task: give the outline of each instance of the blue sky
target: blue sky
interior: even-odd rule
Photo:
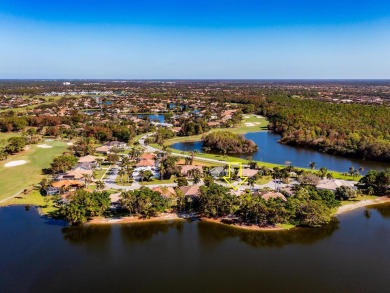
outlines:
[[[369,1],[322,1],[274,1],[224,0],[172,1],[89,1],[34,1],[0,0],[0,78],[126,78],[130,79],[197,78],[251,78],[255,79],[282,78],[390,78],[390,1],[373,0]]]

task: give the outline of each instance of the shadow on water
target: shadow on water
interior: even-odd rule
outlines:
[[[376,205],[368,208],[371,210],[371,209],[375,209],[383,218],[390,218],[390,204],[384,204],[380,205]]]
[[[112,225],[87,225],[85,226],[71,226],[62,228],[63,238],[68,241],[75,244],[79,244],[87,242],[105,243],[110,241],[112,230]]]
[[[179,221],[173,222],[149,223],[141,223],[127,224],[121,225],[121,231],[122,239],[126,242],[143,242],[151,240],[155,236],[161,233],[166,235],[171,229],[175,229],[179,232],[182,232],[184,228],[185,222]]]
[[[339,227],[339,222],[335,217],[329,224],[319,228],[298,228],[282,231],[250,231],[242,230],[232,227],[221,225],[216,223],[202,222],[198,222],[199,240],[209,243],[212,242],[218,243],[230,238],[239,238],[240,241],[252,247],[281,247],[286,245],[295,244],[308,245],[330,237]]]

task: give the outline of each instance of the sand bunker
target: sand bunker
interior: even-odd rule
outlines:
[[[74,144],[72,142],[68,142],[67,145],[71,145],[70,146]]]
[[[5,164],[4,166],[7,167],[13,167],[25,164],[28,162],[24,160],[15,160],[17,161],[12,161]]]
[[[248,127],[255,126],[255,124],[253,123],[246,123],[244,124]]]
[[[38,145],[37,146],[37,147],[42,148],[52,148],[52,146],[45,144],[40,144]]]

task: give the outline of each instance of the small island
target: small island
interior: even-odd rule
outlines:
[[[208,151],[219,152],[226,154],[240,154],[251,153],[256,152],[258,148],[254,141],[246,139],[243,135],[236,134],[228,131],[216,131],[218,132],[213,132],[209,134],[202,137],[203,145],[203,149]]]

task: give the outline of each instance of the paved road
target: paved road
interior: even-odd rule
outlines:
[[[144,141],[147,137],[154,135],[154,133],[143,136],[143,137],[140,138],[139,143],[145,148],[146,152],[160,152],[161,150],[145,144]],[[211,162],[221,164],[226,164],[230,163],[226,161],[213,159],[194,156],[194,159],[198,160],[203,161]],[[172,153],[172,155],[182,157],[192,157],[189,155],[181,154],[177,153]],[[248,166],[243,164],[242,166],[247,167],[245,166]]]

